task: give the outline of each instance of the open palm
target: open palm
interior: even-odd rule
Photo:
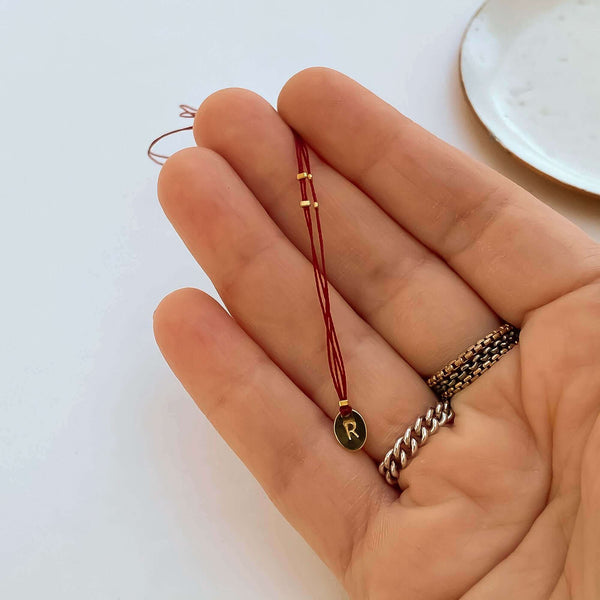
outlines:
[[[198,146],[177,153],[162,167],[158,194],[169,219],[215,285],[231,316],[214,300],[197,290],[181,290],[166,297],[155,313],[155,334],[167,361],[202,410],[261,483],[271,498],[343,583],[352,598],[391,599],[600,598],[600,247],[571,223],[507,179],[432,136],[353,81],[335,71],[316,67],[297,74],[282,88],[277,113],[264,99],[244,89],[227,89],[212,95],[200,107],[193,127]],[[521,328],[520,343],[470,387],[454,396],[455,424],[441,429],[401,474],[402,495],[381,478],[376,466],[398,435],[437,399],[422,380],[506,320]],[[316,296],[306,230],[300,209],[292,126],[311,146],[314,178],[321,206],[334,317],[348,373],[349,400],[369,424],[369,438],[363,451],[351,454],[338,445],[331,430],[338,403],[327,368],[324,328]]]

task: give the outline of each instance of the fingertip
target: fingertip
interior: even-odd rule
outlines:
[[[192,147],[183,149],[173,154],[166,162],[160,172],[157,188],[159,201],[165,213],[177,230],[181,224],[192,219],[192,215],[199,211],[204,210],[205,205],[215,205],[208,202],[201,201],[220,197],[229,171],[225,160],[216,152],[208,148]]]
[[[202,158],[203,154],[210,151],[196,147],[189,147],[180,150],[174,153],[166,160],[159,173],[157,185],[158,198],[164,209],[165,203],[170,196],[187,180],[187,175],[197,170],[198,160]]]
[[[188,336],[191,329],[198,330],[202,328],[203,322],[207,321],[210,304],[217,304],[214,300],[204,292],[194,288],[182,288],[172,292],[163,298],[156,308],[153,314],[153,330],[156,341],[163,354],[167,357],[172,354],[171,350],[180,348],[184,337]]]
[[[265,113],[266,108],[273,112],[273,107],[262,97],[258,94],[245,88],[232,87],[219,90],[207,97],[199,107],[194,120],[193,132],[196,143],[200,146],[205,146],[218,150],[219,146],[227,143],[237,136],[244,133],[244,128],[240,127],[240,123],[246,123]]]
[[[286,120],[292,108],[303,103],[306,98],[306,90],[318,89],[320,94],[327,93],[342,80],[351,80],[346,75],[334,69],[321,66],[312,66],[304,69],[295,74],[285,83],[280,92],[277,101],[277,110]]]

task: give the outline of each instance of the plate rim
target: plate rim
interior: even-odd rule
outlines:
[[[507,153],[518,160],[522,164],[534,172],[542,176],[546,179],[559,184],[565,188],[586,194],[595,198],[600,197],[600,190],[594,191],[565,181],[533,165],[515,151],[511,150],[493,131],[484,120],[475,107],[467,91],[463,73],[463,51],[466,38],[475,20],[489,3],[496,0],[485,0],[478,8],[470,18],[462,34],[459,47],[458,58],[458,64],[459,78],[463,94],[471,111],[495,143],[503,149]]]

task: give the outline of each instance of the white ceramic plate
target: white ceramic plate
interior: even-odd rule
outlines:
[[[535,169],[571,186],[600,196],[600,0],[488,0],[473,18],[465,34],[461,48],[460,69],[465,92],[477,116],[500,144]]]

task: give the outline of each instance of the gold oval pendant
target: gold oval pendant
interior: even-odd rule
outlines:
[[[359,451],[364,445],[367,438],[367,430],[365,422],[361,415],[353,409],[351,414],[344,418],[339,412],[334,421],[334,431],[336,438],[341,445],[348,450],[353,451]]]

